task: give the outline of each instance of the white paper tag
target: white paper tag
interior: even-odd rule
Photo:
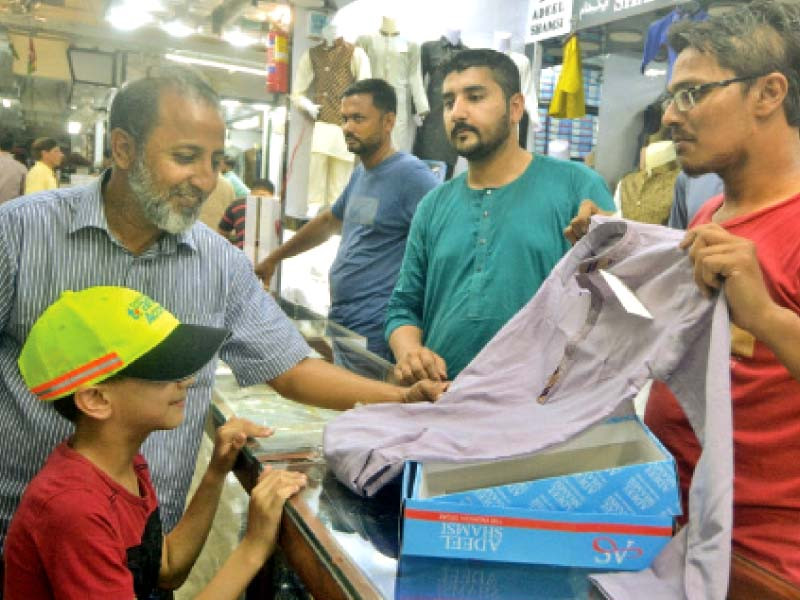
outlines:
[[[631,290],[616,276],[600,268],[599,272],[619,300],[623,307],[628,313],[649,319],[653,318],[651,314]]]

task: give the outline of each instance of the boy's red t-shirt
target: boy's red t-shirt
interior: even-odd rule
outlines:
[[[767,347],[745,331],[732,326],[731,381],[734,439],[734,481],[733,544],[734,550],[795,583],[800,585],[800,385]],[[721,224],[729,233],[754,241],[766,285],[775,302],[800,315],[800,195]],[[673,454],[677,462],[685,511],[689,483],[700,452],[700,445],[674,396],[663,383],[655,382],[646,407],[645,422]],[[696,215],[690,226],[709,223],[723,201],[720,196],[707,202]]]
[[[55,598],[82,599],[134,598],[145,587],[155,587],[160,563],[162,538],[157,508],[158,504],[145,459],[139,454],[134,461],[140,492],[139,496],[133,495],[64,442],[53,451],[42,469],[28,486],[10,524],[4,547],[5,573],[5,599],[35,600]]]

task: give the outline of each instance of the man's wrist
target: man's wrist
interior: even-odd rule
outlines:
[[[213,458],[207,468],[204,477],[205,482],[210,485],[222,485],[229,471],[215,464]]]

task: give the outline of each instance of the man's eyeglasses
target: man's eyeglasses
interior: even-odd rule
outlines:
[[[673,94],[669,94],[662,102],[662,110],[665,112],[674,101],[676,109],[680,112],[686,112],[692,109],[702,98],[707,92],[714,88],[725,87],[732,84],[756,79],[763,75],[752,75],[705,83],[679,90]]]

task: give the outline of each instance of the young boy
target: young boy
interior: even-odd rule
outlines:
[[[182,421],[187,388],[194,383],[192,375],[213,357],[229,333],[223,329],[182,324],[159,304],[137,291],[119,287],[92,287],[79,292],[66,292],[42,314],[34,325],[19,357],[19,368],[30,390],[76,424],[74,435],[56,448],[27,488],[9,529],[5,544],[5,594],[6,600],[64,598],[158,598],[160,589],[175,589],[184,582],[204,543],[218,503],[224,479],[248,435],[268,436],[273,432],[245,420],[233,419],[217,430],[213,455],[205,476],[180,522],[168,535],[162,536],[156,495],[139,448],[151,431],[177,428]],[[283,502],[306,483],[302,474],[268,470],[252,491],[247,532],[239,546],[198,598],[237,598],[274,548]]]

